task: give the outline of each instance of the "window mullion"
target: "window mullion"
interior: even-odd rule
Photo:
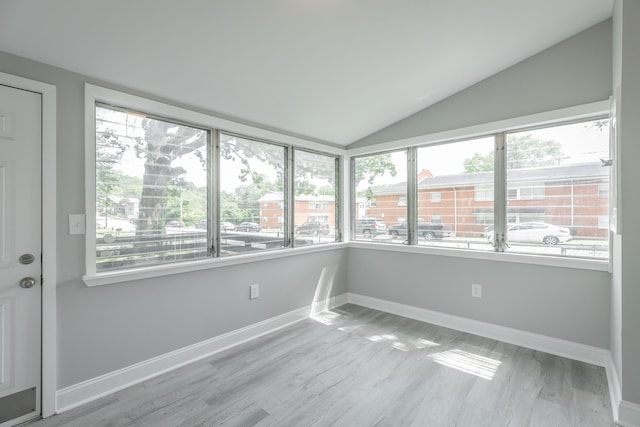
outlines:
[[[416,147],[411,147],[407,149],[407,201],[406,205],[407,211],[407,225],[408,245],[414,245],[418,244],[416,226],[417,228],[417,164],[416,159],[417,155],[417,151]]]
[[[207,210],[208,222],[207,231],[210,244],[210,256],[215,257],[220,257],[220,166],[219,162],[220,156],[220,131],[212,128],[209,132],[208,162],[207,160],[209,179],[208,178],[209,186]]]
[[[342,172],[341,165],[341,161],[339,157],[336,157],[335,160],[335,195],[334,210],[335,238],[336,242],[342,241],[343,238],[342,233],[343,228],[342,201],[342,181],[341,176]]]
[[[285,178],[284,189],[284,225],[284,247],[295,247],[295,232],[294,228],[295,224],[294,181],[294,165],[295,155],[294,150],[290,147],[285,147],[284,180]]]
[[[506,213],[507,209],[506,178],[506,158],[505,154],[506,138],[506,134],[504,132],[496,134],[495,139],[494,174],[494,227],[493,244],[496,252],[504,252],[506,236],[507,217]]]

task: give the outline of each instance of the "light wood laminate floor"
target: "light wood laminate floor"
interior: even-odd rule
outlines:
[[[73,426],[434,426],[544,426],[614,426],[604,368],[353,305],[345,305],[315,318],[303,321],[70,411],[33,423],[28,427]]]

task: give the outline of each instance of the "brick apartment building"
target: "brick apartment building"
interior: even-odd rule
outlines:
[[[336,209],[335,204],[335,196],[327,195],[301,195],[295,197],[294,214],[294,224],[299,225],[308,221],[319,222],[329,224],[330,230],[335,230]],[[260,207],[260,224],[262,228],[271,229],[282,229],[284,224],[284,198],[282,192],[273,192],[265,195],[259,199]]]
[[[569,227],[576,238],[606,238],[608,226],[609,169],[601,167],[600,163],[581,164],[557,166],[509,171],[507,179],[508,221],[510,225],[523,222],[536,221]],[[418,175],[418,218],[423,221],[443,224],[448,227],[459,237],[480,237],[493,222],[493,172],[482,172],[435,176],[424,170]],[[407,220],[407,183],[403,182],[375,189],[366,212],[359,216],[382,219],[388,226]]]

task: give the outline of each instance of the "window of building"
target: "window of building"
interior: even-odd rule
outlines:
[[[494,189],[493,184],[487,185],[483,184],[474,186],[474,201],[479,202],[493,202],[494,193]]]
[[[399,220],[407,217],[407,205],[399,205],[400,198],[407,200],[407,152],[404,150],[395,152],[352,158],[352,164],[353,175],[355,179],[353,186],[355,203],[362,198],[370,201],[369,207],[363,212],[359,212],[354,221],[352,236],[353,240],[364,240],[378,242],[403,244],[407,239],[407,224]]]
[[[609,216],[607,215],[598,215],[598,229],[603,230],[608,230],[609,228]]]
[[[295,246],[332,242],[340,239],[338,211],[339,179],[338,180],[339,164],[337,157],[296,149],[294,153],[294,168],[295,172],[294,185],[294,228],[296,236],[294,242]]]
[[[609,197],[609,183],[600,183],[598,186],[598,197],[602,199],[608,199]]]
[[[407,200],[406,196],[398,196],[397,202],[397,206],[404,207],[408,206],[407,205]]]
[[[545,199],[545,190],[544,186],[535,186],[535,184],[526,184],[515,185],[507,189],[507,200],[528,200]]]
[[[430,195],[430,202],[433,203],[440,203],[442,199],[442,193],[439,191],[433,191],[429,193]]]

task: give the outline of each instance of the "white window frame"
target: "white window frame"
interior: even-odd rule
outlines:
[[[417,136],[349,150],[349,157],[355,157],[378,154],[399,149],[439,144],[491,135],[538,127],[549,127],[573,122],[600,119],[609,115],[610,102],[606,100],[550,111],[492,122],[430,134]],[[608,260],[513,253],[472,251],[461,249],[420,246],[373,244],[361,241],[353,242],[351,246],[414,253],[421,253],[487,260],[533,264],[602,271],[611,271],[612,253],[610,249]],[[502,204],[506,208],[506,195],[505,182],[503,182],[494,195],[495,226],[498,231],[506,229],[506,212],[498,213],[498,205]],[[493,173],[506,178],[505,165],[497,162]],[[490,201],[476,198],[479,192],[475,191],[474,201]]]
[[[481,184],[474,186],[474,201],[481,202],[494,202],[493,185]]]
[[[344,165],[346,150],[292,136],[247,125],[145,98],[86,83],[85,88],[85,109],[84,113],[85,123],[85,212],[86,216],[85,273],[82,280],[89,286],[96,286],[199,270],[215,268],[289,256],[298,254],[332,250],[345,246],[345,243],[335,242],[310,247],[288,248],[279,251],[257,252],[229,257],[216,258],[167,264],[123,270],[96,273],[96,264],[95,239],[96,233],[96,203],[95,194],[96,180],[95,155],[96,151],[95,140],[96,127],[95,112],[96,103],[125,107],[173,120],[189,123],[199,127],[222,130],[265,141],[276,141],[280,144],[295,148],[310,150],[338,157],[340,165]]]

